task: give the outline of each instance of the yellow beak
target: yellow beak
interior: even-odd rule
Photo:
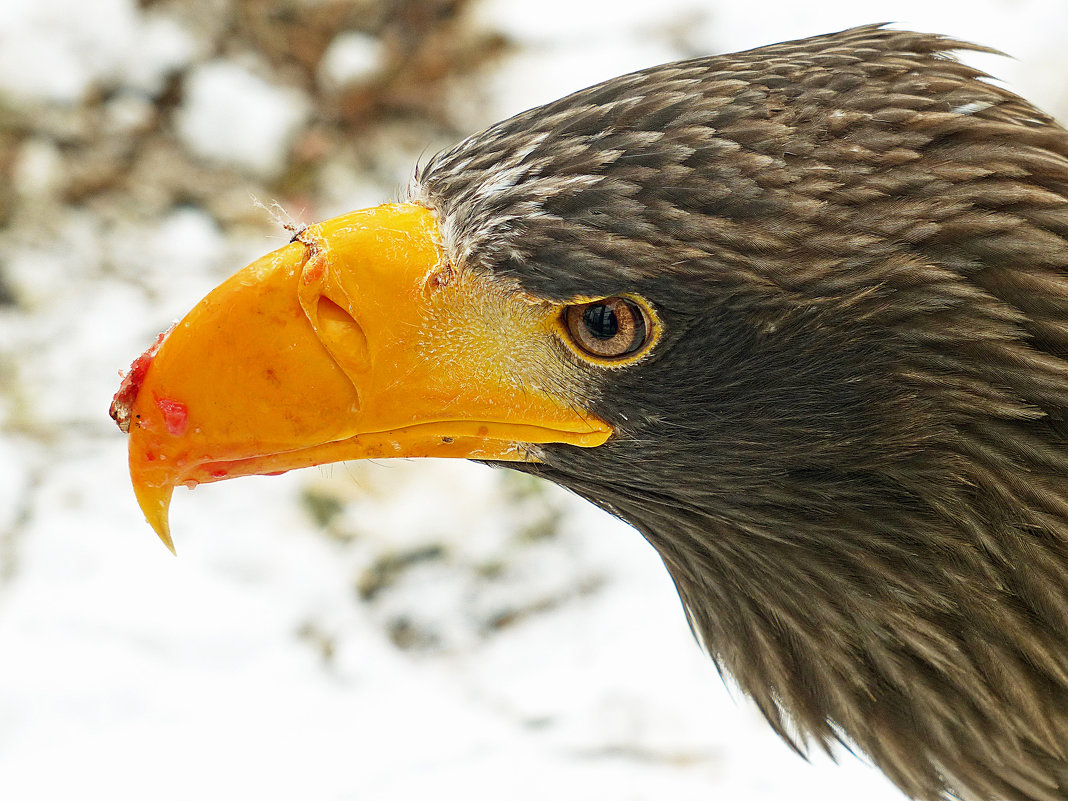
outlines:
[[[215,289],[133,366],[112,407],[112,415],[129,434],[129,463],[135,493],[149,523],[172,551],[167,514],[173,488],[253,474],[273,474],[307,466],[349,459],[434,456],[500,460],[534,460],[531,444],[560,443],[590,447],[603,443],[612,432],[609,426],[515,373],[515,331],[492,331],[493,325],[546,332],[545,314],[532,305],[515,319],[479,313],[506,301],[476,296],[485,281],[465,280],[445,258],[434,213],[415,204],[397,204],[351,213],[305,229],[288,245],[256,261]]]

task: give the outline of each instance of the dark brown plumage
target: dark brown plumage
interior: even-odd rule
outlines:
[[[945,54],[969,45],[935,36],[867,27],[742,53],[670,64],[615,79],[498,124],[432,159],[415,179],[410,196],[440,213],[447,249],[456,263],[508,279],[530,294],[557,299],[635,294],[647,299],[663,319],[663,339],[647,358],[620,369],[589,369],[582,402],[617,431],[598,449],[546,444],[540,465],[508,465],[540,473],[633,523],[657,549],[675,580],[695,633],[718,664],[751,695],[776,730],[799,748],[840,740],[857,745],[912,797],[1064,801],[1068,793],[1068,133],[1036,108]]]

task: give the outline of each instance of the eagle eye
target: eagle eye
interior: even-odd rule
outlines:
[[[612,297],[568,306],[565,310],[565,327],[573,343],[582,353],[600,359],[616,360],[637,353],[650,340],[650,329],[644,309],[631,299],[623,297]]]

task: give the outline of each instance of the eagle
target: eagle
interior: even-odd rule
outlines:
[[[293,240],[223,282],[135,362],[116,395],[111,414],[129,436],[129,466],[137,498],[151,526],[171,545],[167,513],[173,487],[359,458],[450,457],[471,459],[542,476],[630,523],[657,550],[674,581],[693,632],[714,663],[751,697],[772,727],[798,751],[840,743],[863,752],[911,799],[1068,800],[1068,133],[1049,116],[952,55],[984,48],[939,36],[872,25],[738,53],[678,61],[617,77],[502,121],[431,158],[417,170],[402,200],[293,230]]]

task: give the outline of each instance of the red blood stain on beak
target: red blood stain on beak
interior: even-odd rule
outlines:
[[[166,398],[161,398],[157,396],[154,401],[162,413],[167,430],[172,436],[180,436],[185,433],[188,423],[188,413],[186,405],[178,401]]]
[[[133,406],[152,360],[166,337],[175,326],[171,326],[168,330],[160,334],[153,345],[142,354],[134,360],[129,371],[123,376],[119,389],[114,396],[109,412],[123,433],[129,433]]]

